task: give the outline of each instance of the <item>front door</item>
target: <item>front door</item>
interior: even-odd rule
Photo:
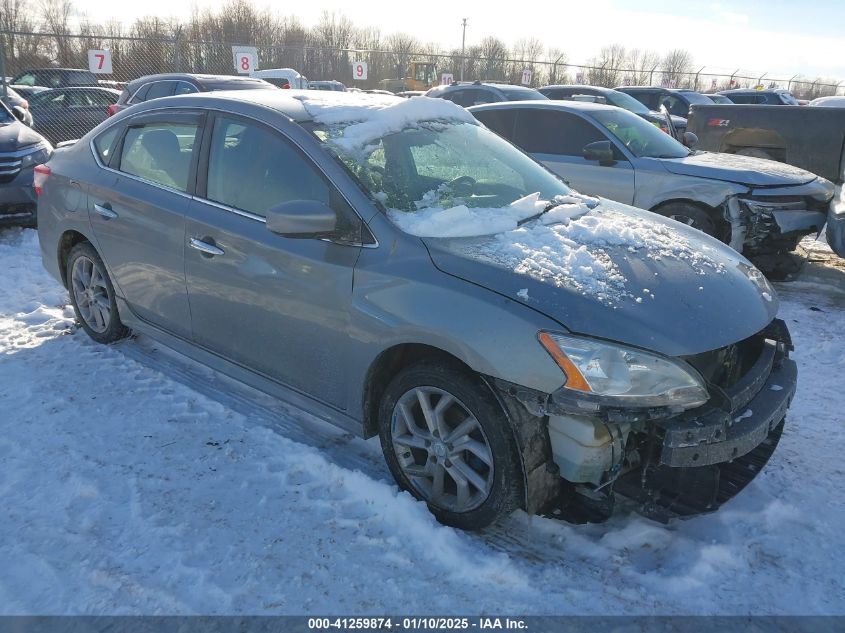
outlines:
[[[196,152],[202,129],[201,115],[194,113],[153,113],[133,119],[106,165],[89,187],[89,216],[100,251],[109,266],[112,279],[133,312],[142,319],[184,337],[190,336],[190,320],[184,270],[185,219],[195,178]]]
[[[589,161],[582,156],[584,147],[593,142],[610,140],[596,125],[574,114],[555,110],[525,108],[519,111],[514,136],[515,143],[566,181],[578,192],[589,195],[599,196],[627,204],[633,203],[635,188],[635,173],[629,161],[620,152],[614,165],[603,166],[596,161]]]
[[[198,197],[188,210],[186,268],[194,340],[201,346],[239,364],[336,407],[345,408],[349,305],[352,297],[353,270],[361,247],[319,239],[292,239],[269,232],[264,219],[270,207],[295,200],[317,200],[327,204],[352,223],[354,213],[308,157],[279,132],[248,119],[218,113],[212,126],[207,152],[207,179],[199,178]]]

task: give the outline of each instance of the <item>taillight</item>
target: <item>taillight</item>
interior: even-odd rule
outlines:
[[[41,195],[47,179],[51,173],[51,169],[47,166],[42,164],[34,167],[33,184],[36,195]]]
[[[117,113],[118,109],[118,104],[112,104],[107,107],[108,116],[112,116]]]

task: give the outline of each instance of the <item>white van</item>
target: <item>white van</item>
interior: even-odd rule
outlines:
[[[250,76],[262,79],[280,88],[303,89],[308,89],[308,82],[307,78],[294,69],[288,68],[257,70],[250,73]]]

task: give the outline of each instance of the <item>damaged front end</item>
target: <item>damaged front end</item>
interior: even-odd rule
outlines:
[[[746,254],[758,267],[769,269],[777,265],[779,259],[784,253],[794,250],[804,236],[812,234],[820,235],[827,220],[828,210],[833,194],[833,185],[824,179],[819,178],[804,185],[780,188],[758,188],[743,196],[732,196],[723,203],[721,212],[729,228],[728,240],[731,247]]]
[[[659,521],[711,512],[740,492],[760,471],[776,448],[783,429],[785,415],[796,389],[797,368],[789,356],[792,345],[785,323],[776,319],[762,331],[732,345],[681,359],[705,379],[710,398],[705,404],[679,413],[671,407],[619,408],[598,405],[588,399],[578,402],[565,387],[547,397],[512,385],[497,385],[535,416],[543,416],[549,425],[545,443],[533,442],[534,488],[529,484],[528,510],[579,522],[601,520],[611,515],[617,494],[635,502],[639,513]]]

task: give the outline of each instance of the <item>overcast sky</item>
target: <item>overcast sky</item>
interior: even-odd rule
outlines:
[[[468,18],[467,45],[475,44],[488,35],[495,35],[510,44],[523,37],[533,36],[566,52],[571,63],[584,63],[604,45],[614,43],[664,52],[673,48],[685,48],[692,52],[697,67],[708,66],[704,72],[732,72],[738,68],[747,73],[781,78],[799,74],[845,79],[845,0],[740,0],[719,2],[679,0],[670,3],[653,0],[575,0],[499,2],[484,0],[401,2],[382,0],[317,0],[303,3],[277,3],[269,5],[281,13],[297,15],[305,25],[315,24],[323,10],[344,14],[360,26],[378,26],[383,33],[405,31],[424,41],[435,41],[447,49],[461,46],[461,18]],[[116,19],[127,24],[140,15],[188,17],[196,3],[191,0],[146,0],[139,2],[104,0],[74,0],[74,4],[94,21]],[[201,7],[216,8],[225,0],[203,0]]]

